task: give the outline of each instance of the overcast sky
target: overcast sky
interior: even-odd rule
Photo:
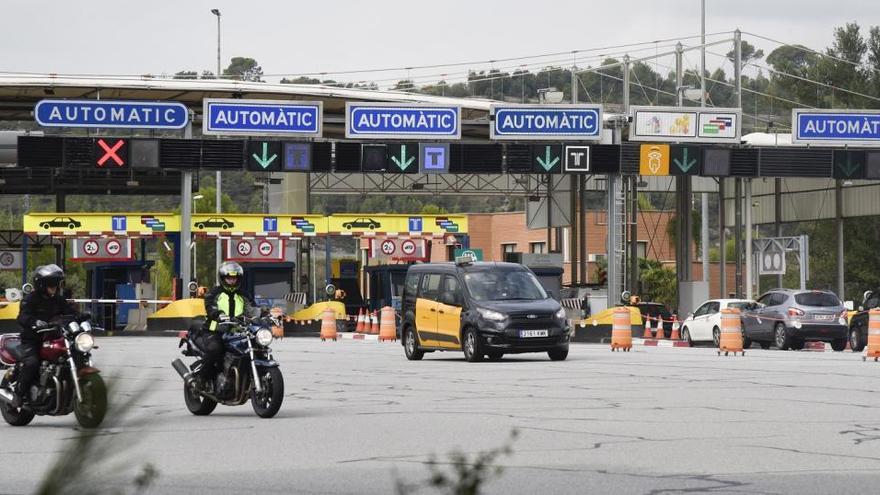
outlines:
[[[0,70],[69,73],[129,74],[169,74],[183,69],[216,70],[216,19],[209,11],[218,7],[222,13],[222,59],[225,67],[232,56],[255,57],[267,75],[482,61],[616,45],[699,34],[699,0],[587,0],[425,1],[377,0],[369,1],[167,0],[86,0],[78,1],[4,0],[0,25]],[[880,0],[707,0],[707,33],[739,29],[820,49],[830,44],[834,27],[856,20],[864,27],[880,21]],[[346,80],[391,78],[402,74],[334,76]],[[465,73],[466,67],[436,69],[425,74]],[[768,54],[776,45],[747,37],[743,38],[764,48]],[[501,69],[530,61],[497,63]],[[698,55],[692,55],[687,62],[698,64]],[[709,57],[710,68],[720,59]],[[596,64],[585,59],[578,65]]]

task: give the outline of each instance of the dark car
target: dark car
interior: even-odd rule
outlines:
[[[635,306],[639,309],[644,321],[647,316],[651,319],[651,328],[656,329],[656,318],[658,317],[662,318],[665,338],[670,338],[673,324],[672,320],[673,318],[669,309],[664,305],[660,303],[646,302],[640,302]]]
[[[42,228],[47,229],[51,227],[66,227],[72,230],[72,229],[81,227],[81,222],[74,219],[70,217],[56,217],[51,220],[43,222],[40,224]]]
[[[196,223],[195,227],[199,229],[210,228],[215,228],[228,229],[234,227],[234,223],[233,222],[221,217],[212,217],[204,221]]]
[[[505,353],[546,352],[552,360],[564,360],[568,354],[571,330],[565,313],[559,302],[549,296],[529,269],[520,264],[492,262],[475,262],[467,257],[455,263],[431,263],[411,266],[407,272],[402,300],[400,333],[406,356],[411,360],[421,360],[425,352],[440,351],[463,351],[468,362],[481,361],[485,355],[491,360],[500,360]]]
[[[362,228],[375,229],[381,227],[381,223],[370,218],[357,218],[356,221],[343,223],[343,227],[349,230],[353,228]]]
[[[799,350],[804,348],[806,341],[816,341],[829,342],[835,351],[841,351],[845,349],[849,332],[846,320],[847,311],[840,299],[833,292],[821,290],[802,290],[776,289],[763,294],[754,304],[750,304],[742,313],[744,346],[749,347],[752,341],[759,342],[764,347],[772,343],[782,350],[790,349]]]
[[[867,344],[869,313],[870,310],[880,308],[880,290],[874,290],[865,292],[862,305],[857,312],[850,318],[849,327],[849,336],[850,346],[853,352],[862,352]]]

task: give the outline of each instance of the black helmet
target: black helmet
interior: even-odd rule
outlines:
[[[40,266],[35,271],[33,279],[33,284],[37,292],[45,295],[47,287],[57,287],[59,292],[61,291],[65,277],[64,271],[58,266],[54,264],[50,264],[48,265]]]
[[[223,288],[230,291],[235,290],[240,286],[243,275],[243,268],[237,262],[227,261],[220,265],[218,272],[218,277]],[[235,277],[235,283],[233,284],[228,283],[226,279],[231,277]]]

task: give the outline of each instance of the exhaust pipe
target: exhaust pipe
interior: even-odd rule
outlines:
[[[0,401],[10,404],[14,402],[15,397],[12,393],[5,389],[0,389]]]
[[[192,373],[190,369],[178,358],[172,362],[172,366],[178,373],[186,382],[190,382],[192,379]]]

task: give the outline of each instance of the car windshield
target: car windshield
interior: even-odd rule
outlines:
[[[833,294],[822,292],[811,292],[807,293],[803,293],[795,295],[795,300],[799,305],[819,307],[829,307],[840,306],[841,304],[840,300]]]
[[[518,270],[505,270],[503,271],[478,271],[465,274],[464,279],[471,296],[477,301],[528,300],[539,300],[548,298],[547,294],[536,278],[531,272]]]

